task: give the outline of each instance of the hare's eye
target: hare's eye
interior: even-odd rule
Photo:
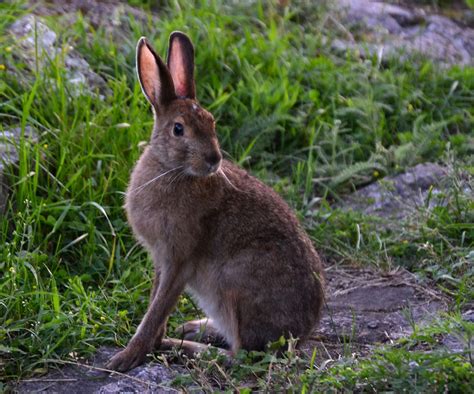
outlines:
[[[178,137],[182,136],[184,133],[184,126],[180,123],[175,123],[174,126],[173,130],[173,134]]]

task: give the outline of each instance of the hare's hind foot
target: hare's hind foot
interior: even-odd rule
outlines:
[[[164,338],[161,344],[160,351],[168,351],[174,349],[181,351],[185,355],[190,358],[194,358],[198,354],[203,352],[209,349],[209,345],[192,341],[187,340],[183,340],[171,338]],[[228,363],[231,363],[232,357],[233,355],[231,351],[220,348],[215,348],[218,349],[218,353],[224,355]]]
[[[212,319],[204,318],[204,319],[189,321],[179,326],[175,331],[175,333],[178,337],[188,341],[198,342],[212,345],[221,348],[229,349],[229,345],[224,338],[219,332]]]

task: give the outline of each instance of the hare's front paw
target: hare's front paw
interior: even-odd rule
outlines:
[[[147,350],[141,347],[132,346],[129,344],[124,350],[114,355],[106,365],[106,369],[114,370],[120,372],[125,372],[140,365],[146,360]]]

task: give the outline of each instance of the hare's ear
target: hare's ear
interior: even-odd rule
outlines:
[[[194,49],[190,39],[183,32],[175,31],[170,35],[167,62],[168,68],[171,74],[175,89],[175,92],[178,97],[195,99],[194,65]]]
[[[169,70],[158,55],[154,51],[144,36],[138,42],[136,59],[137,67],[137,71],[142,90],[149,102],[157,109],[176,98],[174,86]]]

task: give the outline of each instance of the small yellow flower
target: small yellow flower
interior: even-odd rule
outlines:
[[[6,53],[7,52],[11,52],[12,51],[12,47],[10,46],[9,46],[5,48]]]
[[[101,316],[100,319],[101,321],[105,321],[106,319],[106,317],[105,316]]]
[[[44,144],[43,147],[44,149],[48,149],[48,144]]]
[[[376,169],[373,173],[373,175],[376,179],[377,178],[381,175],[380,174]]]
[[[6,66],[4,64],[0,64],[0,71],[2,71],[6,70]]]
[[[13,275],[14,273],[15,275],[16,271],[14,267],[10,267],[9,270]]]
[[[410,102],[407,106],[408,113],[409,112],[413,112],[414,108],[412,104]]]

